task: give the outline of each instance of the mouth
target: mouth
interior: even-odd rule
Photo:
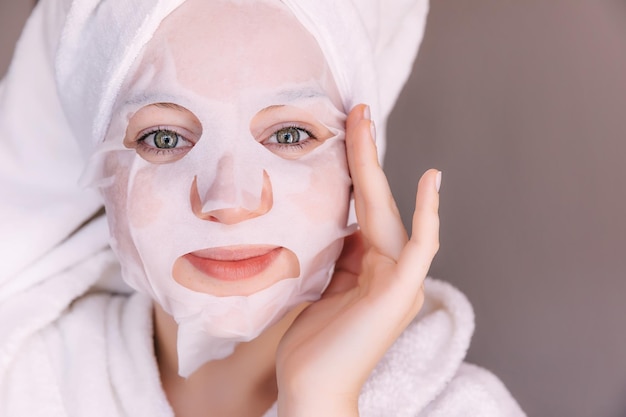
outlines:
[[[275,246],[253,245],[255,246],[244,245],[240,246],[213,248],[193,252],[183,256],[195,269],[212,278],[223,281],[237,281],[249,279],[258,275],[268,268],[279,256],[284,248]]]

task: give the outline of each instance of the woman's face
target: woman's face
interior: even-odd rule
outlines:
[[[315,40],[278,0],[258,2],[188,0],[163,22],[124,85],[105,144],[124,143],[119,151],[108,153],[105,159],[105,175],[113,179],[103,188],[114,244],[131,285],[148,290],[164,307],[187,302],[191,293],[218,296],[248,296],[289,278],[299,278],[298,292],[320,292],[327,283],[328,272],[339,253],[346,228],[350,185],[343,141],[345,115],[332,75]]]

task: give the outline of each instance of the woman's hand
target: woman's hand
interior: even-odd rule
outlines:
[[[358,416],[358,397],[363,384],[379,360],[420,310],[424,299],[423,282],[438,247],[439,220],[438,215],[438,185],[441,177],[437,170],[430,170],[425,173],[419,183],[413,222],[413,234],[409,241],[385,176],[378,162],[374,138],[375,132],[366,106],[358,105],[348,116],[346,130],[346,144],[349,165],[353,181],[356,210],[360,231],[347,238],[330,284],[320,300],[307,307],[298,317],[282,339],[277,352],[277,373],[279,392],[279,415],[291,417],[310,416]]]

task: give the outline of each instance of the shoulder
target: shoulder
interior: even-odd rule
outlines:
[[[487,371],[464,362],[474,328],[474,315],[472,307],[466,297],[450,284],[429,278],[425,284],[426,300],[421,312],[380,362],[365,385],[359,403],[362,416],[390,415],[412,417],[419,415],[448,416],[462,415],[501,416],[517,416],[523,414],[506,389],[498,379]],[[492,404],[501,411],[494,414],[487,413],[483,407],[480,412],[455,414],[451,411],[456,406],[460,411],[484,406],[478,398],[493,398],[484,405]],[[507,407],[519,413],[507,412]]]

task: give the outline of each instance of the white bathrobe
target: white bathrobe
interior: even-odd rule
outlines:
[[[25,340],[3,377],[7,382],[0,397],[0,416],[47,417],[86,416],[99,417],[136,416],[169,417],[174,415],[162,390],[154,351],[152,313],[152,301],[142,294],[116,295],[107,291],[95,291],[80,297],[58,318]],[[364,386],[359,403],[360,414],[364,417],[471,416],[524,416],[523,412],[500,381],[485,369],[463,362],[474,327],[473,314],[470,304],[458,290],[441,281],[426,280],[426,303],[419,315],[385,355]],[[102,261],[111,263],[110,268],[115,270],[115,259],[105,252]],[[271,417],[278,415],[275,404],[264,416]]]
[[[26,27],[7,75],[0,84],[0,128],[3,150],[0,154],[0,417],[71,416],[169,416],[173,414],[162,390],[153,349],[151,301],[120,285],[119,264],[107,244],[108,234],[105,218],[97,215],[103,203],[97,191],[80,188],[78,180],[91,151],[103,137],[119,86],[142,48],[163,19],[184,0],[40,0]],[[498,379],[484,370],[462,363],[473,331],[473,313],[467,300],[456,290],[440,281],[426,282],[427,301],[421,313],[379,364],[363,389],[360,405],[363,416],[521,416],[522,412]],[[284,0],[318,41],[329,61],[347,109],[360,102],[369,103],[380,131],[378,146],[382,157],[385,121],[409,73],[423,33],[427,9],[426,0]],[[266,415],[277,415],[274,407]]]

